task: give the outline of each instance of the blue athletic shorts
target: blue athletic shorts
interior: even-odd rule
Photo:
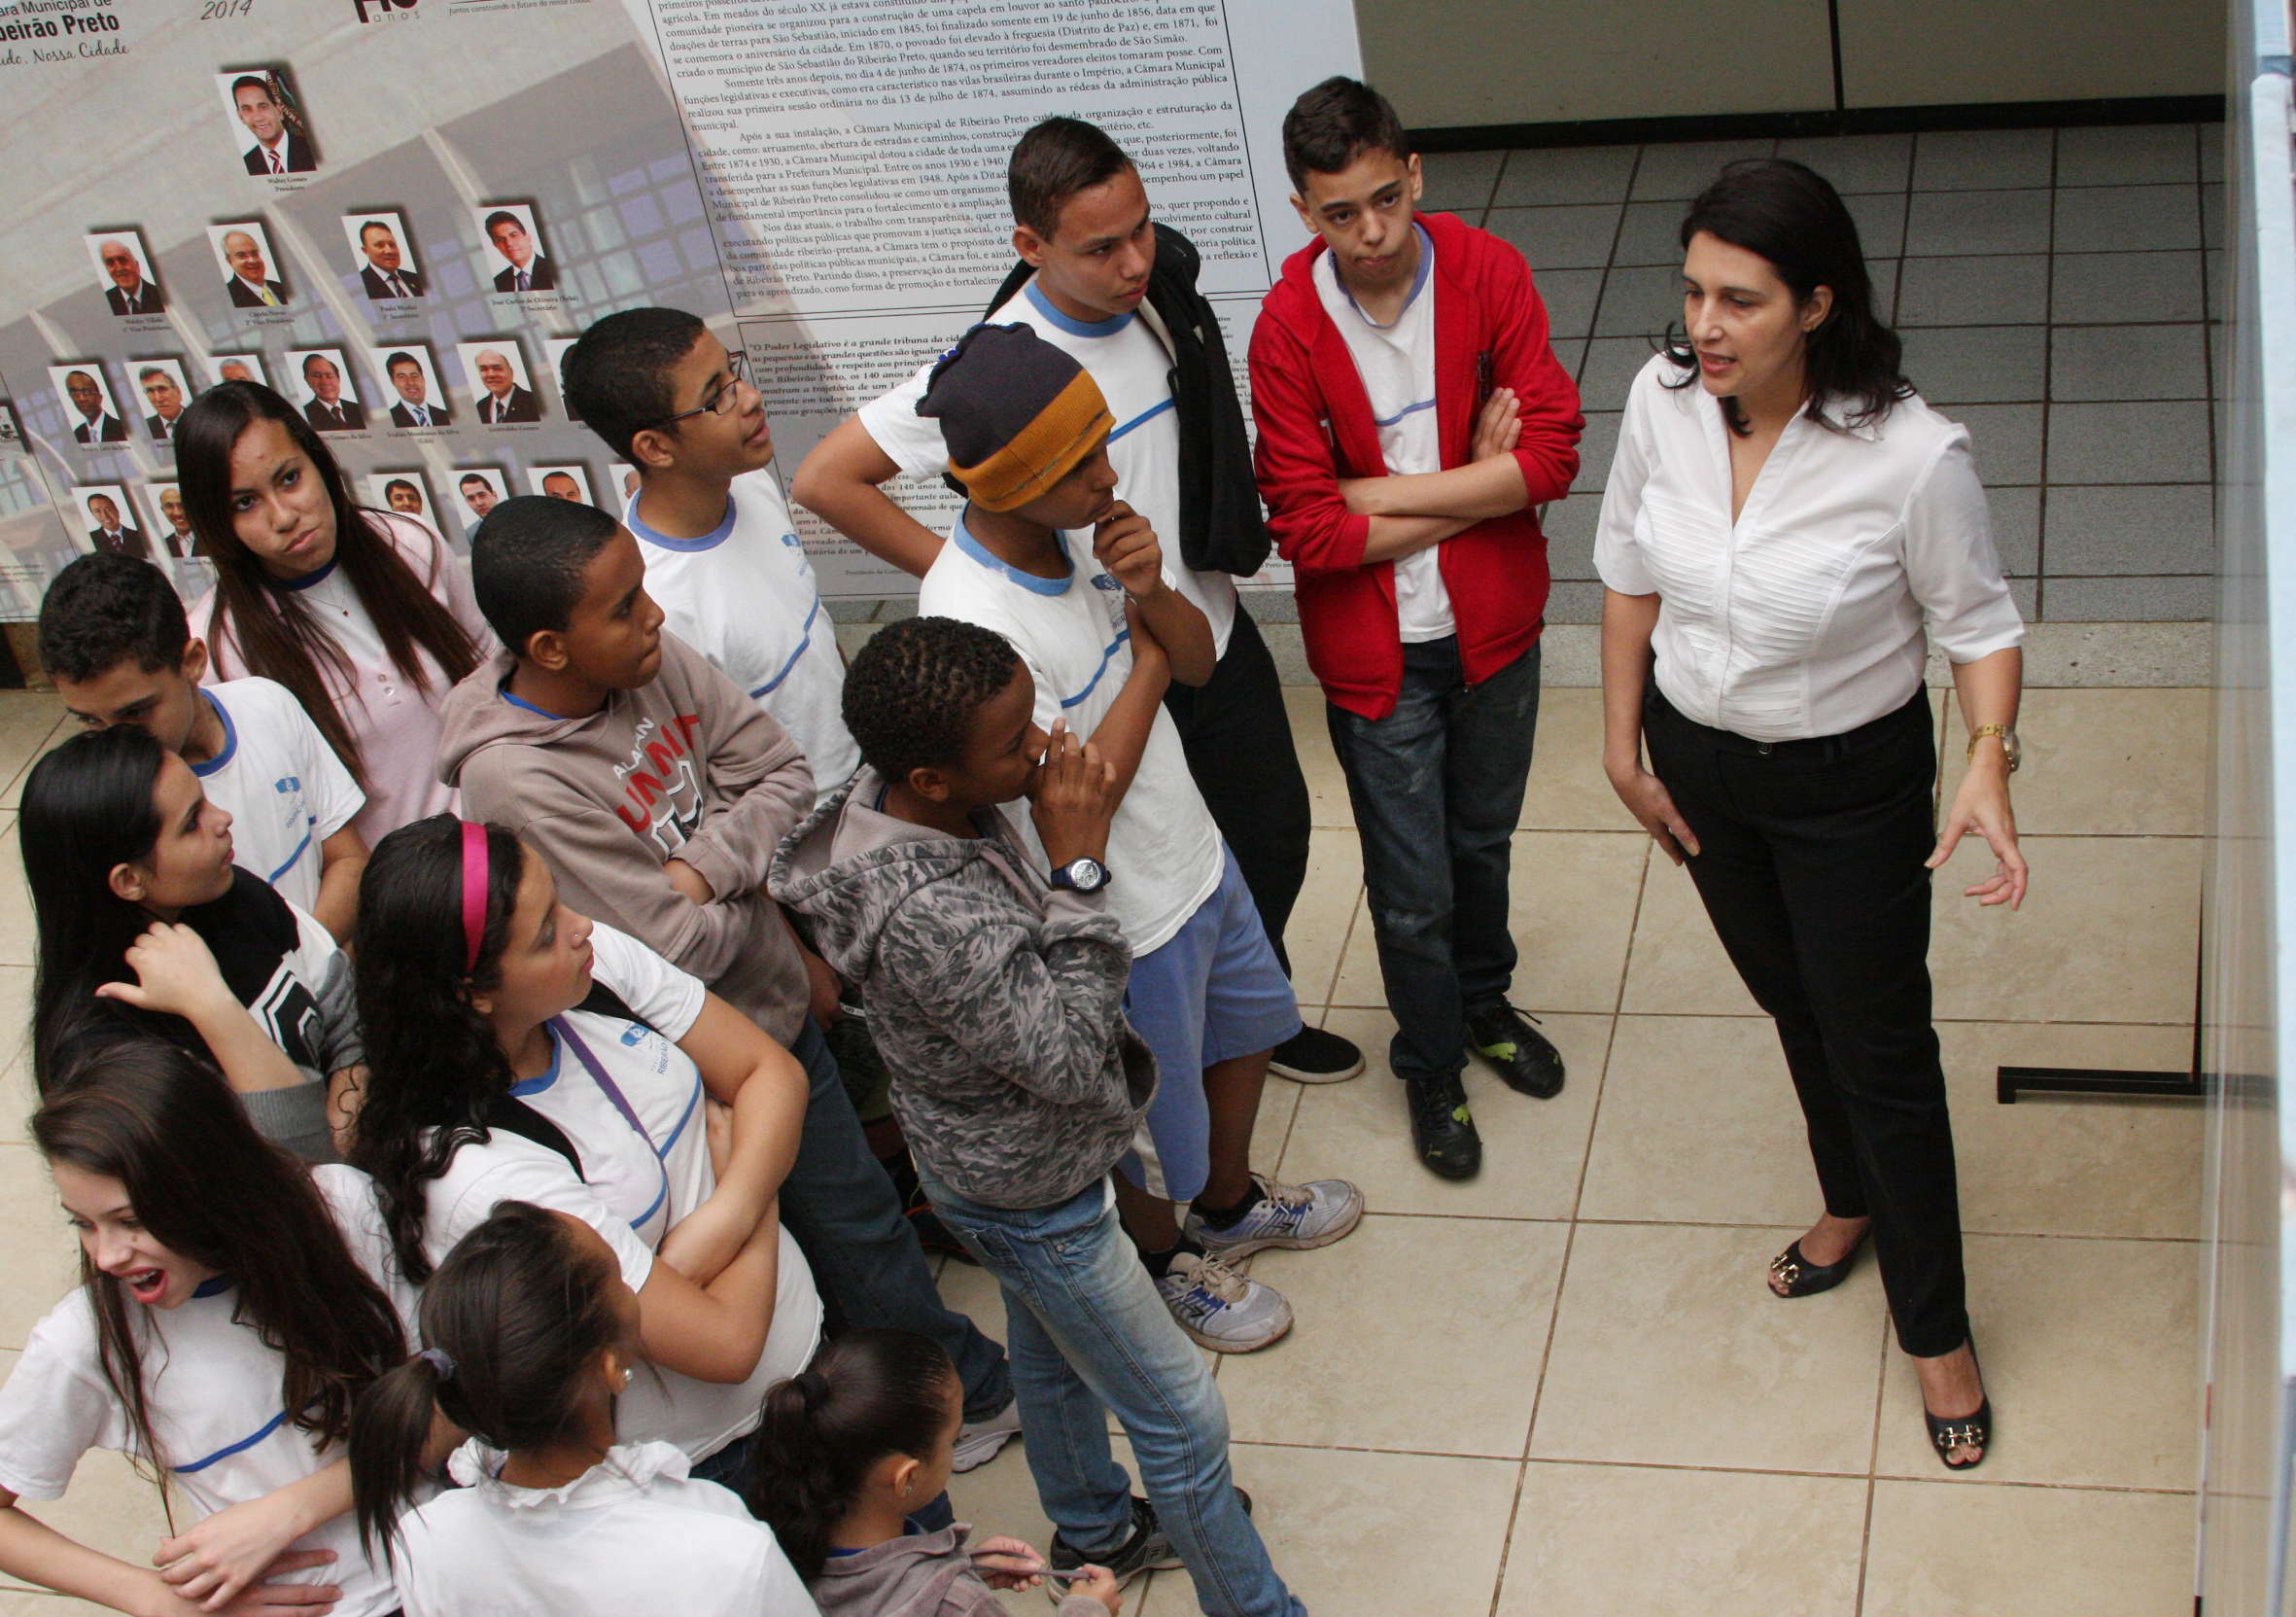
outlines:
[[[1294,992],[1277,960],[1233,853],[1223,844],[1224,869],[1219,887],[1165,944],[1132,962],[1126,999],[1127,1016],[1157,1058],[1160,1083],[1132,1153],[1120,1165],[1127,1178],[1155,1195],[1185,1203],[1200,1192],[1208,1176],[1208,1112],[1201,1080],[1206,1066],[1273,1048],[1303,1027]]]

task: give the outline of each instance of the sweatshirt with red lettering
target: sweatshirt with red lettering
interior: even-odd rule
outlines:
[[[545,859],[570,908],[628,932],[694,975],[785,1045],[795,1038],[808,1008],[808,977],[788,928],[762,885],[778,842],[812,813],[811,769],[783,728],[694,650],[665,631],[660,669],[647,685],[610,693],[601,711],[583,718],[557,718],[508,695],[514,658],[506,651],[480,665],[447,696],[442,715],[438,776],[462,791],[465,817],[508,826]],[[717,896],[696,906],[670,885],[663,866],[674,857],[695,867]]]

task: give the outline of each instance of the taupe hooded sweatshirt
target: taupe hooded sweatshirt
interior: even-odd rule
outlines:
[[[570,907],[635,936],[696,977],[785,1045],[794,1039],[807,1013],[810,984],[795,941],[763,885],[775,846],[813,809],[812,772],[788,734],[700,654],[665,631],[660,671],[642,688],[611,693],[601,711],[584,718],[559,719],[510,697],[504,688],[516,663],[506,650],[478,667],[450,692],[442,709],[439,775],[462,791],[465,817],[507,826],[544,856]],[[710,883],[716,901],[696,906],[671,887],[662,867],[672,857],[685,861]]]

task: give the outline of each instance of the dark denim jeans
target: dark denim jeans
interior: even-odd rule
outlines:
[[[1539,699],[1540,650],[1537,645],[1489,679],[1470,686],[1463,680],[1455,636],[1403,646],[1403,680],[1396,708],[1386,719],[1371,721],[1327,703],[1328,727],[1347,783],[1361,844],[1370,909],[1385,991],[1399,1029],[1389,1052],[1396,1076],[1455,1074],[1466,1065],[1467,1012],[1489,1007],[1506,998],[1517,957],[1509,929],[1511,838],[1517,825],[1532,753]]]
[[[796,1161],[783,1186],[781,1217],[809,1259],[824,1305],[826,1330],[872,1327],[899,1328],[928,1337],[946,1351],[959,1372],[966,1420],[986,1419],[1013,1401],[1012,1380],[1002,1351],[968,1319],[943,1305],[917,1237],[886,1172],[871,1153],[838,1068],[820,1033],[809,1019],[790,1047],[808,1072],[810,1095]]]

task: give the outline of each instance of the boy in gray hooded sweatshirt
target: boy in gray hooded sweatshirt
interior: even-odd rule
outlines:
[[[1063,1571],[1096,1563],[1125,1580],[1151,1566],[1187,1565],[1204,1609],[1218,1617],[1305,1617],[1275,1571],[1230,1473],[1227,1412],[1214,1383],[1119,1226],[1108,1174],[1131,1146],[1155,1086],[1154,1060],[1123,1016],[1131,955],[1105,906],[1107,830],[1121,792],[1113,767],[1058,722],[1049,737],[1033,723],[1034,681],[1013,647],[994,631],[953,619],[922,616],[887,626],[852,659],[842,703],[864,766],[780,847],[768,875],[773,896],[812,918],[824,958],[869,999],[894,1104],[936,1213],[998,1281],[1005,1299],[1010,1358],[1040,1500],[1057,1529],[1049,1564]],[[996,806],[1026,797],[1056,878],[1040,875]],[[1139,1499],[1111,1455],[1105,1416],[1113,1410],[1131,1438],[1149,1498]],[[1162,654],[1135,615],[1134,633],[1149,659]]]

